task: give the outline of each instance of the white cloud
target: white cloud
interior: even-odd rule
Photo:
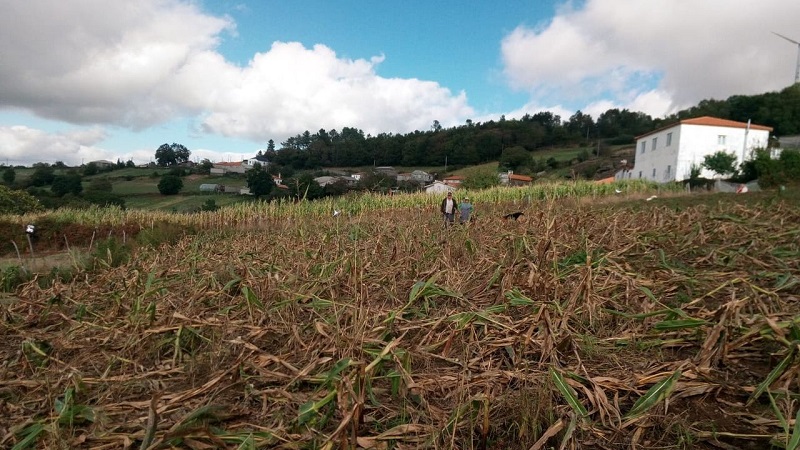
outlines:
[[[275,42],[269,50],[255,54],[246,68],[235,65],[217,51],[222,33],[236,34],[235,25],[230,18],[210,16],[189,0],[75,0],[68,2],[50,0],[4,1],[0,26],[0,108],[23,110],[45,118],[79,125],[110,125],[139,130],[179,119],[196,117],[196,128],[202,132],[263,142],[271,138],[277,141],[304,131],[354,126],[372,134],[383,131],[402,132],[428,128],[435,118],[443,124],[456,123],[473,114],[464,93],[454,94],[434,81],[380,77],[376,71],[384,56],[367,59],[344,59],[323,44],[308,48],[293,42]]]
[[[443,123],[460,120],[474,112],[467,104],[465,93],[454,95],[447,89],[434,82],[411,79],[384,78],[377,75],[375,69],[384,57],[352,60],[338,58],[334,51],[323,45],[316,45],[310,50],[298,43],[275,42],[268,52],[256,54],[247,67],[217,83],[221,95],[210,96],[206,108],[209,112],[202,121],[205,131],[263,141],[272,136],[289,136],[305,130],[329,129],[355,126],[373,134],[383,131],[405,132],[417,129],[427,129],[436,118]],[[187,79],[197,76],[197,72],[189,72]],[[229,73],[221,68],[214,73]]]
[[[105,130],[99,127],[94,127],[72,130],[59,133],[49,133],[45,131],[24,126],[0,126],[0,146],[3,150],[3,158],[0,163],[14,165],[20,164],[27,165],[34,162],[42,162],[53,163],[60,161],[68,165],[75,165],[94,160],[105,159],[116,161],[117,157],[110,152],[94,146],[106,138],[107,134]]]
[[[756,5],[746,0],[672,0],[668,2],[644,2],[637,0],[587,0],[579,5],[567,2],[550,22],[535,29],[519,27],[505,37],[502,43],[502,54],[507,78],[513,87],[528,91],[539,100],[592,98],[605,99],[618,106],[659,116],[693,105],[705,98],[723,99],[736,94],[756,94],[782,89],[790,84],[795,51],[769,31],[796,30],[796,18],[800,16],[800,2],[793,0],[775,0]]]

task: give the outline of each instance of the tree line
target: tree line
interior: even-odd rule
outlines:
[[[274,164],[296,170],[306,170],[330,167],[387,166],[468,166],[502,159],[504,152],[524,150],[534,155],[537,150],[557,147],[634,144],[636,136],[673,124],[683,119],[706,115],[743,122],[750,120],[754,123],[773,127],[775,136],[800,134],[800,85],[795,85],[780,91],[751,96],[737,95],[724,100],[703,100],[697,105],[664,118],[654,118],[644,113],[614,108],[601,113],[596,119],[580,110],[565,120],[550,112],[527,114],[519,119],[506,119],[502,115],[498,121],[476,122],[468,119],[464,125],[444,128],[435,120],[430,129],[402,134],[382,133],[376,136],[366,135],[361,129],[345,127],[340,131],[321,129],[314,133],[308,131],[289,138],[277,150],[274,141],[270,140],[264,154]]]

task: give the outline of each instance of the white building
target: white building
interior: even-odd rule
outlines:
[[[635,166],[631,169],[623,169],[615,174],[615,179],[643,179],[661,182],[681,181],[689,178],[692,165],[700,167],[706,156],[721,151],[735,155],[737,159],[736,166],[751,158],[754,149],[767,147],[771,127],[704,116],[685,120],[638,137],[636,143]],[[716,174],[702,167],[701,177],[713,179]]]
[[[451,192],[455,191],[455,188],[443,182],[439,181],[435,181],[434,183],[424,186],[425,192],[429,194],[435,194],[442,193]]]

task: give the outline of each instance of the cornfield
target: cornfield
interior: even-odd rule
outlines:
[[[572,448],[797,448],[800,441],[800,414],[797,358],[800,328],[800,207],[774,198],[757,203],[711,202],[685,206],[643,201],[653,187],[631,184],[590,187],[608,191],[498,190],[469,193],[477,209],[475,222],[445,228],[438,214],[438,198],[412,196],[376,197],[295,204],[264,204],[184,217],[203,231],[157,248],[142,248],[128,263],[103,267],[42,288],[34,279],[0,301],[3,341],[0,346],[0,446],[17,449],[52,448],[519,449]],[[163,218],[117,210],[105,215],[143,224]],[[524,212],[518,221],[501,219],[514,209]],[[624,190],[627,201],[612,202],[616,189]],[[75,214],[74,220],[99,220]]]

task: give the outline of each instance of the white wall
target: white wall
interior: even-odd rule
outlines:
[[[645,136],[637,140],[635,163],[632,179],[640,178],[660,182],[681,181],[689,178],[691,165],[701,166],[706,155],[711,155],[719,151],[734,154],[737,158],[737,167],[743,161],[751,158],[753,149],[767,146],[769,134],[767,130],[759,130],[729,127],[683,124],[677,125]],[[714,178],[716,174],[704,168],[701,173],[701,177]],[[666,145],[668,133],[672,133],[671,145]],[[719,136],[725,136],[724,144],[719,143]],[[642,141],[646,143],[645,152],[641,152]],[[656,148],[653,150],[653,138],[656,138]],[[745,134],[747,134],[747,142],[746,149],[744,142]]]
[[[632,171],[632,179],[643,179],[661,182],[675,181],[675,172],[678,159],[680,138],[681,134],[680,126],[676,125],[645,136],[637,140],[636,144],[635,165]],[[667,146],[668,134],[671,134],[671,142]],[[643,142],[645,146],[644,154],[642,150]],[[653,144],[654,138],[656,140],[654,149]]]
[[[699,166],[703,163],[705,156],[721,151],[737,156],[736,166],[751,158],[753,150],[758,147],[767,147],[769,132],[765,130],[759,130],[712,126],[690,125],[682,125],[684,137],[681,141],[681,151],[678,163],[677,181],[683,180],[689,177],[692,164]],[[701,177],[708,178],[713,178],[717,176],[714,172],[702,168]],[[725,136],[725,144],[719,144],[719,136]],[[747,134],[747,143],[745,147],[745,134]]]

